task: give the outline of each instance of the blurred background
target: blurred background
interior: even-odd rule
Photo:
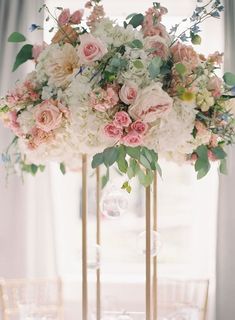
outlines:
[[[163,179],[159,179],[158,188],[158,233],[152,235],[158,245],[152,247],[158,257],[159,295],[159,309],[164,315],[164,308],[169,309],[176,304],[181,307],[181,317],[161,318],[193,320],[201,319],[218,320],[234,320],[235,277],[233,273],[235,269],[234,247],[235,223],[234,195],[235,185],[235,158],[234,149],[230,149],[229,176],[219,177],[215,164],[209,175],[201,181],[197,181],[192,167],[188,166],[182,167],[162,161],[161,165],[164,173]],[[63,176],[56,165],[52,165],[46,172],[38,174],[36,178],[25,176],[23,184],[20,177],[10,176],[6,184],[6,171],[1,163],[0,171],[0,278],[7,279],[60,277],[63,282],[63,292],[67,319],[81,319],[79,303],[81,296],[81,176],[80,172],[72,172]],[[107,311],[106,319],[111,319],[112,312],[136,312],[135,320],[144,309],[144,289],[145,261],[143,251],[144,245],[144,190],[136,185],[130,197],[120,190],[123,180],[114,170],[111,175],[111,181],[102,192],[101,206],[102,216],[102,246],[97,248],[95,237],[95,176],[89,171],[89,266],[89,273],[91,301],[90,310],[91,317],[95,310],[95,292],[94,287],[95,271],[101,263],[102,277],[102,308]],[[51,37],[48,22],[43,32],[30,32],[29,28],[32,23],[44,25],[44,14],[37,11],[44,2],[40,0],[0,0],[0,72],[0,94],[2,95],[29,71],[33,67],[29,63],[19,69],[16,73],[12,74],[11,70],[18,46],[6,42],[10,33],[16,30],[24,34],[34,43],[49,42]],[[204,23],[202,37],[203,41],[201,46],[196,48],[202,53],[206,54],[216,51],[225,52],[225,69],[235,72],[234,51],[234,23],[235,7],[234,0],[225,0],[225,16],[216,22],[214,18]],[[145,11],[153,3],[148,0],[123,1],[103,0],[106,13],[121,23],[129,13]],[[161,4],[168,8],[169,12],[163,22],[169,27],[191,14],[196,4],[195,0],[162,0]],[[81,0],[47,0],[46,3],[51,10],[58,5],[73,10],[83,7],[85,2]],[[0,146],[2,152],[11,140],[10,132],[0,127]]]

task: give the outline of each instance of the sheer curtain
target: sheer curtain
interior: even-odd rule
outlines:
[[[50,176],[48,172],[39,175],[36,179],[26,176],[23,184],[20,177],[14,176],[10,177],[7,187],[5,178],[6,174],[3,164],[1,162],[0,167],[0,240],[0,277],[50,276],[55,274],[56,270],[56,266],[54,244],[53,219],[53,213],[51,200]],[[26,66],[21,66],[17,72],[13,74],[11,70],[16,53],[21,46],[7,43],[7,39],[10,33],[14,31],[19,31],[26,35],[27,39],[31,39],[36,42],[40,42],[44,39],[42,32],[35,31],[32,35],[29,29],[31,23],[43,25],[43,15],[38,15],[38,9],[42,4],[42,0],[0,0],[0,44],[1,48],[0,53],[0,95],[5,94],[7,90],[14,86],[17,79],[23,79],[26,73],[31,67],[29,62]],[[4,150],[11,141],[12,137],[7,129],[0,127],[0,154]]]
[[[218,320],[234,320],[235,308],[234,300],[235,294],[235,278],[234,274],[235,266],[234,248],[235,222],[235,203],[234,199],[235,181],[235,147],[233,147],[228,150],[229,156],[228,168],[229,174],[228,176],[221,176],[220,181],[219,204],[218,225],[217,250],[217,300],[216,307],[217,311],[216,318]],[[234,57],[235,47],[235,23],[234,19],[235,15],[235,4],[234,0],[225,0],[225,71],[231,71],[235,74],[235,61]]]

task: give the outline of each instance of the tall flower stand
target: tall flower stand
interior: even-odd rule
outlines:
[[[157,231],[157,174],[155,174],[154,179],[153,187],[147,187],[145,193],[145,211],[146,221],[145,225],[146,231],[146,243],[145,266],[146,271],[145,282],[145,308],[146,320],[157,320],[157,298],[158,294],[157,289],[157,256],[151,257],[151,235],[152,231]],[[87,189],[88,183],[87,174],[88,158],[86,154],[82,154],[82,159],[82,320],[90,320],[88,317],[88,266],[87,259],[88,255],[87,242]],[[101,244],[100,213],[100,171],[98,167],[96,170],[96,238],[97,246]],[[101,288],[100,273],[101,271],[99,267],[96,271],[96,320],[101,320],[102,314]]]

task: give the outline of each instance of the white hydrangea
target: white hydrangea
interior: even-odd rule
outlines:
[[[189,154],[192,153],[195,147],[193,144],[192,132],[195,124],[195,120],[197,111],[195,110],[196,106],[194,103],[189,103],[181,101],[178,99],[176,99],[172,109],[167,116],[158,121],[155,126],[153,126],[147,134],[144,142],[146,146],[157,151],[159,155],[165,158],[171,157],[175,155],[179,159],[185,159],[185,154]],[[182,158],[178,155],[183,154]]]
[[[124,44],[132,41],[136,39],[143,40],[143,37],[141,33],[136,30],[130,25],[129,25],[125,28],[122,27],[118,25],[114,25],[113,21],[107,18],[106,18],[99,22],[95,25],[95,31],[93,32],[94,36],[98,37],[99,38],[109,46],[113,45],[116,47],[118,47]]]

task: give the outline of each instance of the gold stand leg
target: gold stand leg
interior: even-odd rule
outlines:
[[[87,155],[83,154],[82,157],[82,320],[88,320],[88,291],[87,270]]]
[[[99,167],[97,167],[96,172],[96,241],[97,245],[100,245],[101,241],[100,232],[100,171]],[[99,267],[96,271],[96,320],[100,320],[101,318],[101,290],[100,271],[100,264]]]
[[[157,305],[158,301],[157,296],[158,292],[156,291],[158,290],[157,285],[157,256],[154,256],[153,261],[153,320],[157,320],[158,315],[157,314]],[[157,174],[156,172],[154,176],[153,191],[153,231],[157,232],[157,204],[158,200],[157,196]]]
[[[147,187],[146,190],[146,320],[151,320],[151,192],[150,187]]]

